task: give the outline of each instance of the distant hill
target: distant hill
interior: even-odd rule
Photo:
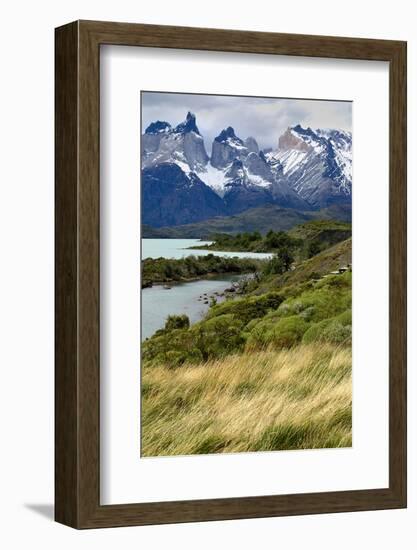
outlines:
[[[279,290],[284,288],[288,289],[310,281],[315,278],[319,279],[335,270],[352,263],[352,239],[349,238],[326,249],[311,258],[301,262],[295,265],[293,270],[287,272],[281,276],[272,275],[263,279],[252,293],[258,295],[275,290]]]
[[[303,242],[305,248],[308,252],[308,257],[313,256],[334,245],[339,242],[344,241],[350,238],[352,234],[351,224],[349,223],[333,220],[313,220],[297,226],[292,229],[288,232],[290,236]]]
[[[219,216],[201,222],[171,227],[161,227],[155,228],[148,225],[142,225],[142,238],[189,238],[208,239],[214,234],[222,233],[233,234],[257,231],[265,235],[271,229],[275,231],[288,231],[296,226],[312,220],[336,220],[349,223],[351,219],[351,208],[347,205],[336,205],[317,211],[302,211],[285,208],[275,205],[267,205],[256,208],[252,208],[233,216]]]
[[[299,283],[310,280],[314,276],[323,276],[341,267],[352,263],[352,239],[350,238],[330,247],[313,257],[297,265],[294,270],[285,274],[286,279],[285,283],[290,284]]]

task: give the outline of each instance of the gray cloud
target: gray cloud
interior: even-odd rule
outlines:
[[[188,111],[195,113],[199,129],[205,140],[206,148],[210,154],[212,141],[222,129],[232,125],[236,134],[243,139],[249,136],[255,137],[261,148],[271,147],[276,148],[279,136],[289,127],[300,123],[303,127],[320,128],[331,128],[352,131],[352,103],[339,101],[248,97],[150,92],[142,92],[142,132],[154,120],[164,120],[174,125],[184,120]]]

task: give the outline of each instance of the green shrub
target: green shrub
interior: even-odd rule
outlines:
[[[352,311],[353,310],[349,309],[337,316],[337,320],[343,325],[345,326],[350,325],[351,327],[352,323]]]
[[[187,355],[195,347],[190,329],[174,329],[168,332],[164,330],[158,332],[158,335],[156,335],[142,343],[142,359],[153,364],[166,364],[166,354],[171,351],[177,351]]]
[[[171,350],[165,353],[164,362],[169,368],[175,368],[181,366],[186,360],[186,353],[174,350]]]
[[[348,325],[344,325],[338,321],[334,320],[329,323],[323,332],[323,336],[322,337],[323,341],[329,342],[337,344],[351,344],[352,338],[352,327]]]
[[[194,325],[190,331],[192,334],[195,345],[200,351],[204,359],[219,357],[226,355],[241,348],[244,342],[241,332],[243,326],[242,322],[237,319],[231,314],[224,314]]]
[[[249,349],[271,345],[278,349],[289,348],[300,342],[304,334],[308,328],[308,323],[300,317],[296,316],[282,318],[277,321],[269,320],[261,321],[252,329],[248,338],[247,343]]]
[[[338,344],[351,344],[352,334],[352,314],[350,309],[337,316],[329,319],[326,319],[311,326],[305,333],[303,337],[303,343],[322,342],[328,342]]]
[[[321,341],[324,330],[330,322],[330,319],[326,319],[312,325],[308,329],[304,334],[302,339],[303,343],[309,343]]]
[[[300,342],[304,333],[305,333],[309,325],[302,318],[294,316],[281,319],[271,330],[267,335],[267,339],[273,343],[274,347],[281,348],[288,348]]]
[[[320,253],[322,248],[320,242],[316,240],[313,240],[307,244],[307,258],[310,258]]]
[[[220,315],[231,314],[245,325],[253,320],[265,316],[269,311],[277,309],[284,299],[282,295],[276,292],[271,292],[260,296],[254,296],[225,302],[212,307],[208,314],[208,318],[212,318]]]
[[[303,314],[306,320],[316,322],[330,318],[351,308],[351,288],[349,279],[339,275],[340,276],[330,277],[318,282],[313,288],[306,290],[299,295],[289,299],[282,303],[278,310],[281,316],[289,316]]]
[[[187,315],[183,314],[184,315],[169,315],[166,321],[165,326],[165,330],[169,331],[175,329],[180,329],[189,328],[190,324],[190,323],[189,319]]]
[[[187,354],[187,363],[198,364],[203,362],[203,355],[201,351],[197,348],[192,348]]]

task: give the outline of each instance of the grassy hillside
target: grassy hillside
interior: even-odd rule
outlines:
[[[279,292],[264,292],[260,295],[250,295],[213,305],[204,319],[188,328],[174,330],[168,326],[156,332],[154,336],[144,342],[142,349],[142,358],[145,364],[159,365],[164,364],[170,367],[177,367],[188,362],[200,362],[226,356],[231,353],[248,351],[261,350],[268,346],[280,349],[294,346],[306,340],[350,345],[351,335],[351,272],[340,275],[329,276],[323,279],[286,287]]]
[[[299,224],[312,220],[324,219],[351,222],[351,209],[346,206],[334,206],[318,211],[310,211],[306,212],[284,208],[274,205],[267,205],[262,207],[253,208],[234,216],[213,218],[199,223],[171,227],[155,228],[146,225],[142,225],[142,238],[195,238],[206,239],[217,233],[224,233],[233,234],[258,231],[265,235],[269,230],[278,231],[286,231]]]
[[[286,284],[292,284],[306,281],[319,276],[323,276],[337,269],[342,266],[352,265],[352,239],[350,238],[328,248],[321,253],[295,266],[293,271],[286,273],[283,278],[282,282]]]
[[[316,250],[315,254],[337,243],[345,240],[351,237],[352,231],[351,224],[335,220],[316,220],[304,223],[297,226],[288,231],[288,235],[292,238],[302,240],[309,243],[317,243],[319,248]]]
[[[186,365],[173,371],[169,366],[145,367],[143,371],[142,432],[142,456],[195,454],[345,447],[351,447],[351,352],[349,348],[328,344],[309,344],[286,350],[267,349],[255,354],[233,355],[198,365]]]
[[[316,281],[341,267],[352,264],[352,238],[348,239],[328,248],[322,252],[316,255],[311,258],[297,263],[293,266],[293,270],[287,272],[280,276],[272,275],[265,275],[261,280],[253,282],[251,292],[257,294],[284,289],[290,291],[292,287],[297,288],[302,284],[308,283],[312,284]]]
[[[145,456],[221,452],[336,447],[350,446],[351,442],[351,272],[283,288],[280,292],[271,292],[229,300],[211,307],[205,319],[191,326],[182,319],[169,318],[164,328],[142,344],[142,451]]]
[[[243,295],[212,305],[204,318],[190,327],[187,316],[169,316],[165,326],[142,344],[142,453],[146,456],[351,446],[351,402],[352,274],[350,269],[341,275],[329,273],[351,262],[351,238],[330,246],[332,238],[341,238],[351,231],[349,225],[322,223],[308,223],[286,236],[296,242],[319,242],[326,249],[305,260],[300,259],[290,268],[274,270],[279,252],[256,272],[255,276],[246,282]]]

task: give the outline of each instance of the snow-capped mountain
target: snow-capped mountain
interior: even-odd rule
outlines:
[[[302,209],[310,208],[283,180],[279,181],[263,153],[259,152],[259,148],[255,138],[249,137],[244,141],[236,135],[232,127],[228,127],[220,132],[213,142],[210,163],[198,173],[199,178],[223,198],[229,210],[233,214],[248,208],[268,203],[279,204],[285,206]]]
[[[280,179],[284,179],[296,193],[314,207],[321,207],[336,203],[345,203],[351,201],[352,180],[352,138],[350,133],[337,130],[327,130],[319,129],[314,131],[310,128],[305,129],[298,125],[287,129],[279,139],[277,151],[272,151],[266,155],[268,162],[281,170]]]
[[[142,194],[144,223],[155,226],[190,223],[218,215],[232,215],[253,207],[270,204],[301,210],[309,210],[335,203],[350,201],[351,187],[351,134],[337,130],[321,130],[304,129],[298,125],[288,129],[278,140],[278,150],[265,153],[260,150],[255,138],[250,136],[243,141],[230,126],[222,130],[214,140],[212,146],[211,159],[207,154],[203,138],[198,129],[195,115],[188,113],[184,122],[174,127],[164,121],[157,121],[150,124],[142,136]]]
[[[209,159],[204,144],[204,140],[200,133],[196,124],[196,119],[194,114],[188,112],[185,121],[173,128],[168,122],[162,121],[157,121],[151,124],[146,128],[145,133],[142,137],[142,167],[145,168],[167,162],[173,162],[178,165],[186,172],[203,170]]]

